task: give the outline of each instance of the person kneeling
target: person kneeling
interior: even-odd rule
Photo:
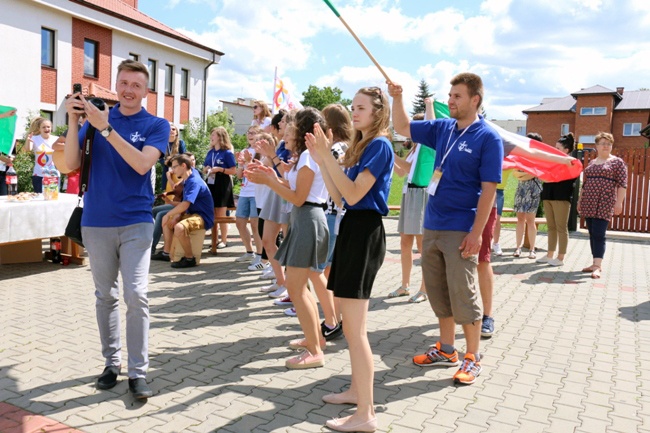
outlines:
[[[175,175],[182,179],[184,185],[182,202],[169,212],[163,219],[163,227],[164,247],[162,252],[151,258],[158,260],[169,260],[169,254],[172,242],[175,237],[183,250],[184,256],[180,261],[170,264],[174,268],[183,268],[196,266],[196,260],[193,254],[190,238],[190,233],[197,230],[209,230],[214,224],[213,200],[210,191],[197,170],[193,168],[190,157],[184,154],[178,154],[171,159],[171,167]]]

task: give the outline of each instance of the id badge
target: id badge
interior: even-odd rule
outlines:
[[[429,195],[435,195],[438,185],[443,173],[441,169],[437,168],[438,169],[435,169],[430,182],[429,186],[427,187],[427,191]]]
[[[216,175],[214,174],[210,174],[207,179],[207,183],[210,184],[214,184],[216,179]]]

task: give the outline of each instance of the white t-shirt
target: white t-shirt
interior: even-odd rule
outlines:
[[[249,181],[245,176],[241,178],[242,184],[239,195],[241,197],[255,197],[255,184]],[[248,147],[247,149],[251,154],[254,158],[256,152],[254,148]],[[257,202],[256,205],[257,207]]]
[[[53,144],[58,140],[58,136],[52,135],[46,140],[40,135],[32,136],[32,140],[34,144],[33,150],[35,154],[35,163],[33,173],[34,176],[42,177],[44,168],[51,170],[56,170],[53,160],[53,154],[54,150],[52,148]]]
[[[251,126],[258,126],[263,130],[267,127],[271,125],[272,120],[271,117],[265,117],[260,123],[257,119],[253,119],[251,123]]]
[[[328,195],[323,177],[319,167],[309,155],[309,150],[305,150],[300,156],[297,165],[288,172],[287,176],[291,189],[295,191],[296,190],[298,173],[302,167],[306,167],[314,172],[314,177],[309,194],[306,199],[307,202],[321,204],[326,202]]]

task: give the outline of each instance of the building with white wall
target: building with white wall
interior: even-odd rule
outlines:
[[[17,107],[19,120],[17,130],[24,130],[27,114],[42,112],[53,120],[55,126],[65,124],[66,116],[63,100],[71,92],[73,83],[82,83],[84,94],[102,97],[112,106],[116,101],[115,80],[119,63],[128,58],[138,60],[148,66],[151,74],[150,89],[145,105],[149,112],[179,124],[194,118],[204,119],[206,114],[207,78],[212,65],[218,64],[223,53],[194,41],[186,36],[140,12],[137,8],[138,0],[0,0],[0,40],[3,46],[0,73],[0,105]]]

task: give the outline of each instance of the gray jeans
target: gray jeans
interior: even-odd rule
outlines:
[[[105,366],[121,366],[121,350],[118,273],[122,276],[123,294],[127,309],[126,316],[126,333],[128,356],[128,378],[144,378],[149,364],[148,354],[149,311],[147,294],[150,259],[150,251],[153,233],[153,223],[141,223],[122,227],[81,227],[84,244],[88,252],[90,266],[95,286],[96,302],[96,313]]]

